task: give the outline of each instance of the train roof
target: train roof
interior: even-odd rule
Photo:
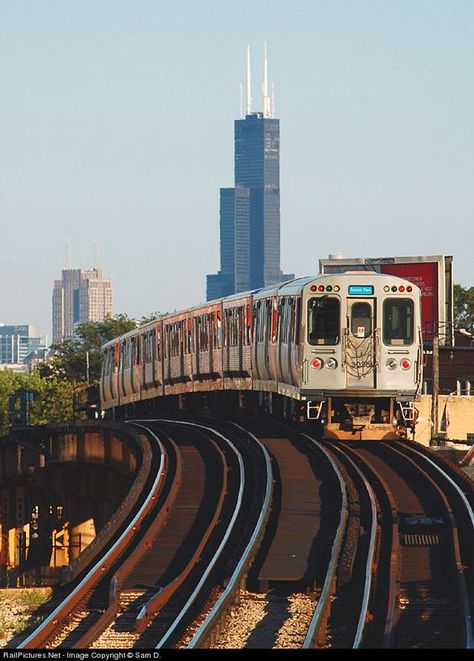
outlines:
[[[286,296],[298,294],[302,290],[304,286],[314,281],[324,280],[347,279],[349,276],[353,278],[373,278],[389,280],[395,280],[408,281],[396,275],[378,273],[373,271],[362,271],[356,270],[333,273],[327,273],[301,277],[281,283],[277,283],[263,288],[241,292],[225,297],[216,299],[187,308],[162,315],[147,323],[109,341],[102,346],[102,350],[113,345],[119,340],[121,341],[129,337],[134,335],[139,331],[145,331],[153,327],[157,321],[185,313],[191,313],[204,307],[213,306],[237,300],[251,296],[256,300],[276,296]],[[417,287],[415,283],[411,283],[413,287]]]

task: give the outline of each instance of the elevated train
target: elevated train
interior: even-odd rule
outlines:
[[[351,439],[389,439],[413,434],[417,415],[415,403],[420,394],[422,378],[421,293],[416,285],[398,277],[367,272],[348,272],[301,278],[252,292],[234,295],[159,318],[104,345],[100,391],[102,407],[108,415],[128,416],[145,415],[168,401],[184,409],[188,403],[205,400],[207,404],[235,402],[242,406],[259,406],[293,419],[317,422],[326,438]]]

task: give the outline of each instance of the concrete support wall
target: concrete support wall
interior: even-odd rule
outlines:
[[[55,584],[59,580],[61,567],[71,563],[92,541],[98,533],[112,518],[129,491],[137,470],[137,456],[141,451],[128,429],[119,430],[105,427],[90,428],[70,425],[63,428],[34,428],[2,439],[0,446],[0,583],[2,587]]]
[[[466,441],[468,433],[474,433],[474,396],[440,395],[438,399],[438,429],[443,437],[449,440]],[[424,395],[420,402],[416,402],[416,406],[419,411],[418,423],[416,429],[416,441],[427,446],[430,444],[430,440],[432,433],[432,423],[431,419],[432,403],[432,399],[431,395]]]

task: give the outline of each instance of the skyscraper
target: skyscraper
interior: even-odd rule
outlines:
[[[0,364],[6,364],[13,365],[23,363],[28,354],[37,349],[44,347],[46,343],[46,338],[41,338],[39,332],[35,326],[29,324],[17,325],[6,325],[0,322]]]
[[[263,112],[252,112],[250,52],[247,48],[247,92],[245,117],[234,121],[234,187],[220,189],[220,272],[207,276],[207,300],[266,286],[295,277],[281,273],[280,265],[280,243],[279,120],[275,116],[274,92],[270,97],[268,90],[268,59],[265,45],[264,61]],[[243,114],[241,95],[241,116]]]
[[[54,282],[52,301],[53,344],[60,342],[73,336],[78,323],[102,321],[107,317],[112,315],[113,309],[112,279],[104,277],[102,270],[96,267],[90,270],[74,269],[70,268],[62,270],[62,278]]]

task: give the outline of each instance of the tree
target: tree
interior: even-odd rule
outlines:
[[[9,422],[9,414],[8,409],[9,401],[9,397],[21,387],[22,383],[20,374],[14,372],[10,369],[0,370],[0,435],[8,434]]]
[[[60,422],[70,420],[74,417],[72,402],[74,384],[64,381],[60,381],[55,378],[43,378],[37,370],[30,374],[13,372],[15,371],[8,369],[0,371],[0,436],[9,432],[9,397],[15,394],[28,392],[32,394],[33,398],[29,405],[29,424],[45,424],[53,422]]]
[[[454,317],[455,329],[463,328],[469,332],[474,334],[474,287],[466,288],[458,284],[454,284]]]
[[[76,332],[76,336],[61,343],[53,345],[54,355],[50,361],[41,365],[40,370],[41,376],[48,378],[54,377],[59,380],[72,382],[76,384],[83,382],[94,383],[99,380],[101,367],[101,345],[137,327],[137,323],[126,315],[120,314],[100,322],[88,322],[78,325]]]

